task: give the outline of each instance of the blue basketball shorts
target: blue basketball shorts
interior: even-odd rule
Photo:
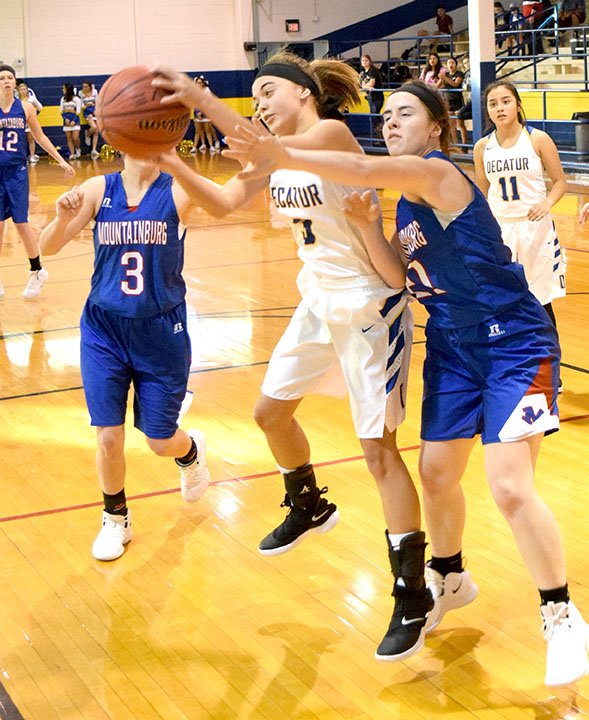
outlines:
[[[174,435],[182,402],[186,393],[191,361],[191,350],[186,319],[186,305],[182,303],[167,313],[151,318],[128,318],[103,309],[87,300],[81,319],[81,368],[85,397],[93,426],[108,427],[124,424],[129,390],[132,383],[134,390],[134,423],[147,437],[166,440]]]
[[[6,165],[0,165],[0,221],[3,221],[11,217],[15,223],[23,223],[28,222],[29,198],[29,180],[26,162],[22,164]]]
[[[440,441],[472,437],[481,433],[483,444],[516,441],[535,434],[553,432],[560,426],[556,401],[560,367],[560,350],[556,331],[543,307],[530,293],[518,304],[478,325],[452,330],[437,328],[429,321],[426,328],[426,357],[423,370],[424,390],[422,409],[421,438],[427,441]]]

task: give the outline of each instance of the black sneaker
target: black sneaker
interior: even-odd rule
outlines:
[[[289,551],[302,541],[308,533],[325,533],[332,529],[337,523],[340,516],[335,504],[328,502],[326,498],[319,497],[313,510],[304,510],[293,505],[288,493],[280,507],[290,507],[286,519],[260,542],[259,550],[262,555],[278,555]],[[319,495],[326,493],[328,488],[324,487],[319,491]]]
[[[397,661],[405,659],[417,652],[423,647],[425,635],[425,627],[428,614],[434,608],[434,602],[430,591],[427,587],[422,590],[412,590],[398,586],[395,592],[395,609],[388,629],[375,654],[376,659],[382,661]]]

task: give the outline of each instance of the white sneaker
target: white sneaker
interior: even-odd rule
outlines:
[[[36,164],[39,160],[39,156],[36,154],[34,154],[30,156],[29,161],[30,164]]]
[[[189,430],[188,433],[195,442],[197,447],[197,460],[187,467],[180,466],[181,482],[181,491],[183,499],[187,502],[196,502],[203,496],[210,482],[210,473],[207,466],[206,457],[206,443],[203,434],[198,430]]]
[[[45,282],[47,281],[49,274],[46,269],[43,268],[38,271],[30,271],[28,282],[22,294],[23,299],[32,299],[38,296]]]
[[[207,149],[207,146],[203,144],[201,146],[200,144],[199,151],[202,153],[206,153]]]
[[[103,511],[103,516],[102,527],[92,545],[92,554],[95,559],[103,561],[111,561],[121,556],[124,552],[124,545],[132,540],[131,519],[130,509],[125,516],[115,515]]]
[[[217,140],[214,145],[216,151],[220,151],[220,141]]]
[[[425,628],[427,633],[437,627],[447,612],[464,606],[473,601],[478,596],[478,588],[472,579],[470,573],[464,569],[461,573],[448,573],[445,577],[430,567],[426,565],[425,570],[425,577],[426,583],[434,598],[434,607],[428,616]]]
[[[571,601],[558,603],[550,602],[540,607],[543,620],[543,633],[547,646],[545,685],[550,686],[561,686],[573,683],[589,673],[589,663],[587,657],[587,652],[589,648],[589,629],[575,605]]]
[[[100,153],[96,150],[92,150],[90,154],[91,158],[93,159],[97,159],[100,155]]]

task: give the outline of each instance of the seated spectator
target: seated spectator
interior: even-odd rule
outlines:
[[[561,0],[558,18],[560,27],[568,28],[583,25],[586,17],[584,4],[583,0]]]
[[[428,57],[427,63],[424,67],[420,75],[420,79],[426,83],[434,85],[439,88],[443,86],[443,77],[447,71],[442,67],[440,58],[437,53],[431,53]]]
[[[543,10],[543,2],[536,0],[523,0],[522,7],[522,13],[524,17],[524,26],[526,30],[534,30],[538,29],[544,19],[542,14]],[[526,54],[533,56],[543,52],[542,34],[527,32],[525,35]]]
[[[521,31],[524,25],[524,17],[518,6],[517,2],[511,2],[509,6],[508,23],[508,29],[514,33],[507,36],[507,46],[508,54],[512,54],[511,51],[515,45],[515,54],[519,54],[520,50],[523,54],[523,34]]]
[[[509,14],[505,9],[501,2],[494,2],[494,19],[495,31],[496,33],[506,31],[508,28],[508,20]],[[502,34],[496,37],[496,45],[500,50],[505,40],[505,35]]]

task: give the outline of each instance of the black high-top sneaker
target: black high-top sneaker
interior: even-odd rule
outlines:
[[[259,546],[260,553],[267,555],[276,555],[284,553],[292,549],[303,540],[305,536],[311,533],[325,533],[332,529],[339,520],[339,514],[335,504],[329,502],[323,496],[329,488],[318,489],[312,465],[308,464],[284,475],[286,495],[280,507],[288,507],[289,511],[284,521],[262,540]]]
[[[392,549],[387,532],[386,534],[390,560],[395,582],[393,592],[395,607],[388,629],[375,654],[376,659],[383,661],[396,661],[405,659],[417,652],[423,647],[425,635],[425,627],[428,615],[435,605],[430,591],[425,585],[424,577],[425,555],[425,534],[420,530],[403,538],[398,549]]]

